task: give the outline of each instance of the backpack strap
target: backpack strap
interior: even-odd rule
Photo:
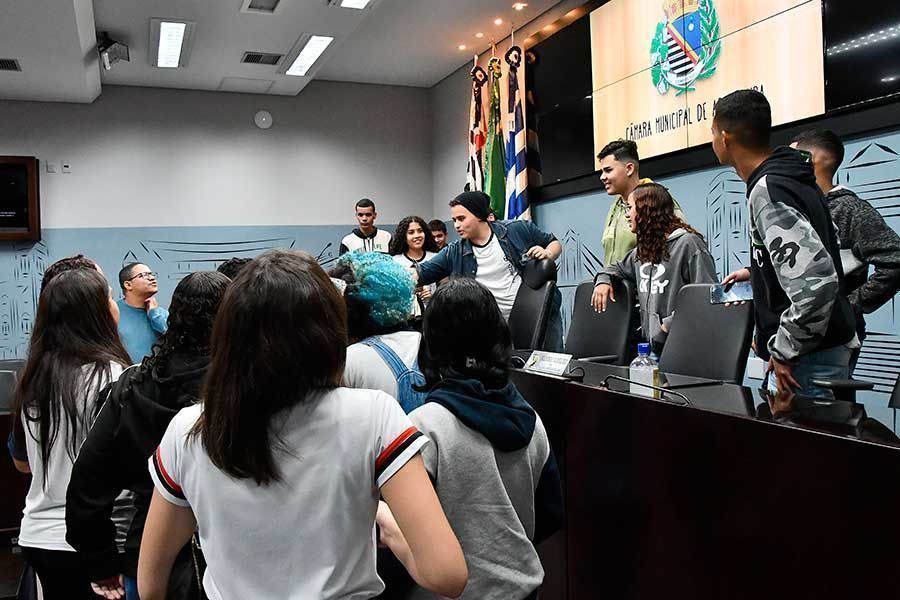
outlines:
[[[359,342],[376,351],[382,359],[389,367],[394,375],[395,379],[399,379],[409,368],[403,362],[398,355],[377,336],[373,336]]]

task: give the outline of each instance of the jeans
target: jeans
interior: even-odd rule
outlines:
[[[124,582],[125,596],[125,600],[139,600],[137,581],[136,578],[132,578],[125,576],[127,577],[123,577]]]
[[[811,384],[812,379],[849,379],[849,364],[852,350],[843,345],[807,354],[796,363],[791,373],[801,387],[796,392],[807,396],[830,399],[834,399],[831,391]]]

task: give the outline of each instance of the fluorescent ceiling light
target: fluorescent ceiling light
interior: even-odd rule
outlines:
[[[347,8],[358,9],[365,9],[368,4],[369,4],[370,0],[341,0],[341,7]]]
[[[180,62],[181,52],[186,28],[186,24],[182,23],[160,22],[160,28],[159,43],[157,55],[157,66],[161,68],[177,68]]]
[[[152,67],[171,69],[187,66],[191,51],[195,26],[195,22],[176,19],[152,18],[150,22],[150,33],[148,47],[149,63]]]
[[[305,76],[310,69],[334,39],[333,37],[328,36],[312,35],[308,40],[290,67],[286,72],[287,75],[296,76]]]

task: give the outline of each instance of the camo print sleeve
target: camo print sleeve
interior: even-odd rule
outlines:
[[[750,211],[755,230],[769,255],[779,282],[791,304],[782,314],[778,331],[768,342],[769,353],[781,362],[789,363],[814,350],[825,334],[839,287],[837,275],[833,261],[820,238],[808,220],[792,207],[777,201],[778,193],[770,181],[762,179],[750,197]]]

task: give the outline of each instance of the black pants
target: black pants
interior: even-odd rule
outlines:
[[[97,596],[93,592],[81,560],[76,552],[48,550],[28,547],[22,547],[22,551],[26,560],[36,572],[41,584],[44,600],[96,600]]]

